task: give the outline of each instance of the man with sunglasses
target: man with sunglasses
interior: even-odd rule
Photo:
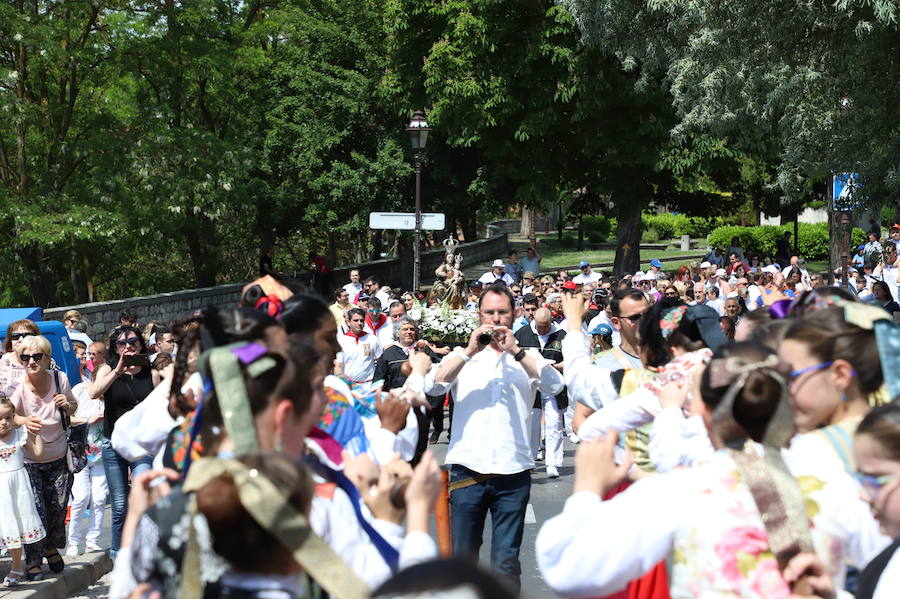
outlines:
[[[650,305],[644,293],[637,288],[615,290],[610,301],[611,324],[619,335],[618,345],[600,355],[592,362],[585,336],[580,324],[585,307],[583,302],[565,301],[563,306],[568,324],[567,336],[563,341],[563,351],[567,389],[571,398],[577,401],[572,423],[575,433],[588,416],[616,398],[608,392],[616,386],[611,381],[622,379],[612,373],[624,370],[644,368],[639,353],[639,326],[643,315]],[[597,318],[588,327],[595,328]]]

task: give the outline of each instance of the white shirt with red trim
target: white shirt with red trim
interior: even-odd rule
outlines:
[[[338,334],[338,340],[343,350],[337,354],[337,359],[342,365],[344,376],[353,381],[360,382],[366,382],[371,381],[374,374],[376,361],[381,355],[383,347],[375,336],[364,330],[362,335],[357,336],[348,331]]]

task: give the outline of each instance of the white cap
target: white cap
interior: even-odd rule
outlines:
[[[709,261],[705,261],[700,264],[700,268],[706,269],[712,266],[710,262]]]
[[[644,277],[644,273],[641,271],[637,271],[633,276],[633,280],[636,281],[640,281]]]
[[[761,270],[764,272],[772,273],[773,274],[777,274],[781,272],[781,271],[778,266],[777,266],[773,264],[771,265],[766,266]]]
[[[499,259],[496,259],[492,264],[492,268],[495,267],[504,267],[504,263],[503,260]]]
[[[722,277],[726,276],[726,272],[724,268],[720,268],[716,270],[715,275],[717,277]]]
[[[726,298],[735,298],[739,297],[739,296],[738,292],[734,291],[730,291],[726,296]]]
[[[652,272],[647,272],[642,278],[641,280],[656,280],[657,278],[656,274]]]

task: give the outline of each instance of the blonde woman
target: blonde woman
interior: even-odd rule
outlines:
[[[35,496],[36,506],[46,533],[45,539],[25,546],[26,566],[26,579],[39,581],[43,576],[41,561],[46,558],[52,572],[59,573],[64,569],[64,563],[58,549],[66,546],[65,515],[73,478],[67,459],[67,441],[62,422],[63,413],[70,416],[76,411],[77,403],[65,373],[60,371],[50,371],[51,344],[44,336],[30,335],[22,340],[18,347],[18,357],[25,370],[25,377],[10,399],[15,407],[18,425],[25,425],[31,431],[40,435],[44,451],[38,455],[25,446],[25,466]]]

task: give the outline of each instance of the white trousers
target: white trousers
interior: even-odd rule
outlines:
[[[555,397],[546,397],[542,395],[542,409],[532,409],[532,416],[531,441],[535,455],[540,448],[542,428],[543,428],[545,443],[545,465],[560,467],[563,461],[563,434],[564,428],[563,417],[565,410],[558,409]],[[543,413],[543,427],[541,417]]]
[[[102,461],[88,464],[81,472],[75,473],[72,490],[71,509],[68,545],[79,546],[83,538],[89,543],[98,544],[103,522],[105,507],[108,491],[107,483]],[[84,514],[89,505],[91,510],[89,521],[85,522]]]

